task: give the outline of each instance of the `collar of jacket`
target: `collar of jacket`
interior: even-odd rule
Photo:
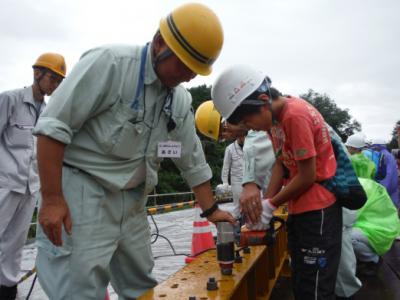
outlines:
[[[144,82],[146,85],[150,85],[151,84],[157,80],[159,80],[156,73],[155,72],[152,65],[152,58],[151,51],[152,47],[150,42],[147,52],[147,53],[145,69],[145,75]]]

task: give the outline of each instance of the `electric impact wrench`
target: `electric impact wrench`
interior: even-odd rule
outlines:
[[[227,222],[217,222],[217,259],[219,263],[222,275],[232,275],[233,265],[239,254],[238,253],[241,249],[251,246],[260,245],[271,245],[274,243],[276,236],[275,224],[278,222],[284,225],[284,220],[278,217],[274,216],[271,220],[269,228],[262,231],[241,231],[242,227],[245,223],[242,217],[239,219],[235,226]],[[235,245],[240,248],[239,250],[235,250]],[[237,251],[237,256],[235,256],[235,251]]]

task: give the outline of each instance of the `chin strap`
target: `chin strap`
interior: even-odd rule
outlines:
[[[154,58],[152,61],[152,65],[155,72],[156,72],[156,68],[158,63],[164,60],[172,55],[173,53],[168,47],[167,49],[160,53],[156,56]],[[152,45],[152,54],[153,52],[153,43]]]
[[[166,49],[155,57],[153,61],[153,68],[155,72],[157,68],[156,68],[158,63],[171,56],[174,53],[171,51],[172,50],[168,48]]]

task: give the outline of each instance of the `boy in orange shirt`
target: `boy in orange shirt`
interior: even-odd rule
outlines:
[[[250,229],[267,229],[274,210],[287,201],[289,209],[288,230],[289,247],[291,252],[293,273],[293,288],[296,299],[335,299],[334,291],[341,250],[342,218],[342,209],[337,203],[334,195],[318,183],[334,176],[336,169],[336,162],[329,134],[323,118],[315,108],[302,99],[282,96],[270,89],[270,80],[263,73],[246,66],[234,66],[222,73],[213,85],[212,96],[216,108],[229,123],[236,124],[242,123],[249,129],[267,131],[272,139],[277,159],[273,169],[271,180],[262,202],[250,201],[241,203],[241,209],[248,219]]]

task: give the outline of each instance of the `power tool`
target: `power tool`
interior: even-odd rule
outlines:
[[[235,260],[235,243],[239,250],[249,246],[262,245],[273,245],[276,235],[275,224],[278,222],[284,225],[284,220],[278,217],[274,216],[271,220],[268,230],[258,231],[242,230],[242,226],[245,224],[243,217],[239,219],[235,226],[227,222],[217,222],[217,258],[223,275],[232,275],[233,264]]]

